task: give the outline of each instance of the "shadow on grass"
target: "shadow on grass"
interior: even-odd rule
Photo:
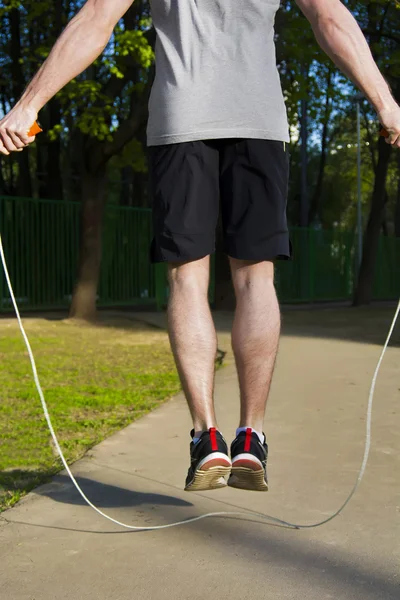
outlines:
[[[51,469],[37,470],[27,470],[15,469],[4,471],[0,471],[0,512],[11,507],[23,497],[27,493],[28,493],[38,486],[49,481],[52,476],[58,471],[55,467]]]
[[[296,307],[282,307],[282,336],[290,336],[309,337],[368,343],[380,345],[384,343],[396,309],[396,303],[385,306],[373,306],[356,308],[349,306],[327,307],[322,305],[311,308],[306,306]],[[100,311],[97,326],[106,328],[110,327],[124,329],[128,331],[135,330],[145,332],[147,327],[154,331],[158,329],[165,330],[166,326],[166,313],[148,312],[141,313],[125,311],[118,313],[114,312]],[[222,333],[231,333],[234,311],[212,311],[217,330]],[[400,323],[399,321],[393,333],[391,346],[400,347]]]
[[[292,307],[288,306],[282,306],[283,323],[282,335],[287,336],[313,337],[382,345],[386,338],[396,307],[396,302],[389,305],[362,307],[339,306],[335,307],[320,305],[311,307],[305,306]],[[166,325],[166,316],[164,312],[128,310],[130,309],[112,310],[103,309],[98,311],[98,318],[96,322],[84,326],[107,329],[117,329],[129,332],[145,333],[151,331],[165,331]],[[214,320],[218,331],[222,333],[230,333],[233,320],[233,311],[213,311]],[[53,312],[41,313],[27,313],[22,316],[26,320],[34,320],[43,319],[47,321],[62,321],[68,318],[67,312]],[[393,334],[392,346],[400,346],[400,323],[398,323]],[[10,314],[2,317],[11,319],[14,315]]]
[[[386,307],[363,307],[359,308],[347,307],[330,308],[316,307],[312,309],[304,307],[282,307],[282,336],[288,336],[307,337],[323,339],[330,339],[382,345],[385,341],[394,315],[396,304]],[[137,326],[141,319],[148,327],[162,329],[166,328],[166,318],[164,313],[147,313],[139,314],[133,313],[129,315],[121,315],[121,321],[114,315],[109,322],[110,326],[122,328],[128,331]],[[234,313],[230,311],[214,311],[213,315],[217,330],[221,333],[227,334],[231,333]],[[394,330],[390,345],[394,347],[400,347],[400,320]],[[108,321],[107,313],[101,313],[98,325],[103,328]]]

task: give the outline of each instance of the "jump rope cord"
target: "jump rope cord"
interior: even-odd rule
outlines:
[[[9,275],[3,249],[1,235],[0,236],[0,255],[10,295],[24,342],[26,346],[31,364],[35,384],[40,398],[45,418],[54,443],[63,465],[76,489],[87,504],[100,515],[115,524],[124,528],[132,530],[160,530],[196,522],[205,518],[235,516],[247,517],[252,516],[273,523],[296,529],[303,529],[314,528],[324,525],[338,516],[351,500],[362,480],[366,470],[371,444],[371,429],[373,401],[378,374],[400,312],[400,299],[385,343],[380,356],[373,376],[369,395],[367,411],[365,445],[362,463],[354,486],[347,498],[336,512],[324,520],[310,524],[296,524],[262,513],[247,511],[212,512],[184,520],[164,525],[152,526],[134,526],[119,521],[104,513],[89,500],[77,482],[67,463],[54,430],[38,375],[35,361],[31,347],[22,322]]]

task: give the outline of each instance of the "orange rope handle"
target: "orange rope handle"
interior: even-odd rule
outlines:
[[[31,137],[35,136],[43,131],[42,129],[36,121],[32,126],[28,132],[29,137]]]

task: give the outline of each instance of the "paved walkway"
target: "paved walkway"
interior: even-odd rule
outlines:
[[[400,596],[399,395],[399,370],[400,348],[390,348],[378,384],[374,415],[373,447],[366,477],[356,497],[341,516],[324,527],[299,531],[270,525],[254,517],[208,519],[187,526],[156,532],[126,532],[106,521],[84,506],[65,475],[38,489],[0,519],[0,600],[203,600],[208,597],[235,600],[326,600],[398,600]],[[188,465],[189,416],[182,394],[95,448],[72,469],[90,498],[114,517],[136,525],[163,524],[211,511],[249,509],[308,524],[325,518],[342,503],[355,481],[363,450],[366,400],[372,372],[380,349],[376,344],[341,340],[334,337],[310,337],[304,332],[283,337],[267,420],[271,454],[269,471],[271,491],[265,494],[226,489],[213,492],[189,494],[181,490]],[[232,364],[217,373],[216,400],[221,429],[231,439],[238,419],[238,396],[236,376]],[[220,347],[228,349],[229,314],[219,323]]]

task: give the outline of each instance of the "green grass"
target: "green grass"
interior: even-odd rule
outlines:
[[[109,320],[95,326],[69,321],[50,321],[43,319],[26,319],[25,324],[37,363],[39,374],[55,429],[68,462],[76,461],[91,447],[105,438],[156,407],[179,391],[180,386],[166,332],[125,319]],[[39,398],[34,385],[27,353],[15,321],[1,319],[0,327],[0,511],[13,505],[27,492],[61,469],[61,463],[56,456],[43,415]]]
[[[44,319],[26,319],[25,324],[34,351],[39,373],[54,426],[68,462],[75,461],[94,445],[156,407],[179,391],[180,386],[166,332],[124,318],[112,319],[103,316],[103,320],[96,326],[69,321],[51,321]],[[0,511],[14,504],[27,492],[60,470],[61,464],[55,453],[34,384],[27,352],[14,319],[0,319]],[[394,307],[360,309],[288,310],[284,312],[284,333],[294,335],[310,335],[326,338],[350,339],[382,345],[393,316]],[[393,335],[392,346],[400,346],[400,322]],[[230,325],[230,318],[225,324],[227,332]]]

